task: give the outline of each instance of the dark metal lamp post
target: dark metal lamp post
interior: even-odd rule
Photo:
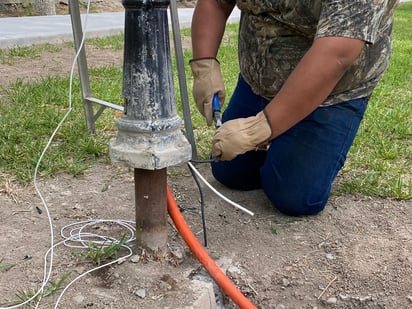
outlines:
[[[191,147],[181,131],[182,119],[177,115],[170,50],[167,9],[169,4],[169,0],[122,0],[125,8],[125,32],[123,78],[123,95],[125,99],[125,107],[123,115],[117,120],[118,136],[110,141],[110,156],[113,164],[125,166],[134,168],[135,181],[137,245],[157,251],[163,249],[167,243],[166,171],[168,166],[176,165],[188,161],[191,157]]]

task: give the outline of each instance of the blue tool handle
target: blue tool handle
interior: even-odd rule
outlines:
[[[215,93],[213,97],[212,104],[212,108],[213,116],[215,123],[215,127],[218,128],[222,125],[221,116],[220,109],[221,111],[219,99],[217,93]]]
[[[220,106],[219,98],[217,93],[215,94],[214,94],[212,102],[212,111],[215,112],[220,112],[221,107]]]

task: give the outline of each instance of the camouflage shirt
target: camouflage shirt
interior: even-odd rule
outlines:
[[[358,59],[348,70],[322,105],[329,105],[353,99],[370,95],[388,65],[391,48],[391,40],[393,20],[393,11],[400,0],[225,0],[217,0],[228,3],[236,3],[241,12],[238,48],[240,69],[243,76],[255,93],[269,99],[274,97],[290,74],[316,38],[329,36],[355,38],[367,42],[366,46]]]

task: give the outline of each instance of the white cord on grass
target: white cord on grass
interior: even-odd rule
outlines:
[[[87,26],[90,4],[91,0],[88,0],[87,5],[86,14],[84,23],[83,36],[81,41],[80,46],[73,60],[70,75],[69,92],[68,107],[67,111],[60,121],[50,137],[39,158],[35,167],[33,180],[35,189],[39,197],[46,212],[49,223],[50,231],[50,249],[46,254],[44,260],[44,275],[42,285],[36,294],[31,298],[25,302],[19,305],[20,306],[25,304],[31,301],[41,293],[42,293],[49,280],[51,276],[53,266],[54,246],[54,237],[53,226],[51,216],[46,202],[38,186],[37,179],[39,167],[42,161],[45,154],[49,148],[55,136],[58,132],[70,114],[72,110],[72,88],[74,71],[76,62],[79,55],[84,44],[85,38],[85,30]],[[47,257],[50,252],[50,262],[49,267],[47,272]],[[36,305],[36,309],[41,301],[39,300]]]
[[[84,44],[91,0],[88,0],[84,23],[82,40],[73,61],[70,73],[68,107],[67,111],[60,121],[50,137],[37,162],[34,172],[33,181],[36,192],[40,199],[48,218],[50,235],[50,247],[44,256],[44,261],[43,280],[41,286],[34,295],[22,303],[7,307],[0,307],[0,309],[12,309],[22,307],[36,299],[40,294],[40,298],[36,303],[35,308],[39,307],[43,292],[51,277],[53,266],[54,248],[62,244],[68,247],[73,248],[88,249],[90,243],[106,246],[120,241],[114,238],[84,231],[85,229],[97,224],[106,223],[118,224],[129,231],[130,235],[122,247],[128,249],[128,254],[110,262],[101,265],[85,272],[73,279],[61,292],[53,308],[57,309],[62,297],[69,287],[81,278],[94,271],[128,258],[132,255],[132,249],[125,244],[135,241],[135,223],[131,221],[117,220],[105,220],[101,219],[79,222],[67,225],[61,229],[61,235],[64,239],[58,243],[54,243],[54,234],[52,221],[48,206],[38,186],[38,174],[39,168],[45,154],[49,148],[56,135],[72,111],[72,88],[74,71],[77,60]],[[188,162],[189,166],[202,181],[218,196],[235,207],[253,216],[254,213],[227,198],[211,186],[190,162]],[[68,236],[65,232],[71,227]],[[48,258],[50,255],[50,260],[48,266]]]
[[[116,239],[106,236],[102,236],[98,234],[94,233],[85,232],[84,230],[87,228],[92,228],[95,226],[100,225],[106,223],[118,224],[129,232],[130,236],[128,238],[125,242],[126,244],[132,242],[136,239],[135,236],[135,222],[131,221],[117,220],[112,220],[98,219],[96,220],[90,220],[78,222],[67,225],[61,229],[61,235],[64,240],[65,246],[73,248],[88,248],[88,245],[91,243],[102,246],[110,245],[113,241],[117,241]],[[67,234],[66,231],[70,228],[69,232]],[[79,243],[79,245],[71,244],[74,243]]]
[[[41,286],[33,296],[21,303],[7,307],[0,307],[0,309],[12,309],[21,307],[31,302],[40,296],[40,298],[37,302],[35,308],[38,308],[41,300],[41,295],[50,279],[52,272],[53,266],[54,248],[58,245],[68,242],[68,238],[54,245],[54,234],[51,216],[46,202],[38,186],[38,174],[39,168],[45,154],[49,148],[56,135],[72,111],[72,88],[74,71],[76,62],[82,48],[84,44],[88,18],[89,14],[91,0],[88,0],[83,29],[83,36],[79,47],[72,64],[70,75],[68,107],[67,111],[60,121],[50,137],[37,162],[34,172],[33,181],[36,192],[40,199],[48,218],[50,235],[50,247],[44,256],[44,261],[43,280]],[[85,273],[72,281],[69,286],[80,277],[96,269],[101,268],[118,261],[119,259],[100,266]],[[61,294],[58,301],[60,301],[61,297],[68,287],[68,285]],[[48,257],[50,256],[49,264],[48,263]],[[79,232],[80,237],[81,240],[82,235]],[[57,301],[55,308],[57,307],[58,303]],[[77,239],[73,238],[72,241]],[[129,250],[131,252],[130,247]]]
[[[101,265],[85,272],[73,279],[61,292],[55,304],[54,308],[57,309],[61,299],[68,288],[81,278],[94,271],[116,263],[129,257],[133,254],[132,249],[127,244],[133,242],[135,239],[135,231],[134,222],[130,221],[97,219],[98,220],[91,220],[74,223],[67,225],[61,229],[61,235],[64,240],[60,242],[66,246],[72,248],[88,249],[91,243],[102,247],[109,246],[113,244],[118,244],[121,242],[115,238],[85,231],[88,227],[89,229],[102,224],[116,224],[128,231],[128,235],[121,247],[128,250],[127,254],[107,263]]]

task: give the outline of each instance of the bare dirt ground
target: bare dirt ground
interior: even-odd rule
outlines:
[[[208,243],[207,251],[238,287],[258,308],[412,308],[412,202],[357,196],[332,196],[325,211],[316,216],[304,218],[287,217],[273,210],[261,191],[237,192],[223,187],[213,180],[207,165],[198,165],[200,171],[221,193],[254,212],[254,216],[243,213],[219,198],[204,186],[206,219]],[[142,253],[135,248],[134,257],[83,276],[71,285],[59,300],[59,308],[191,308],[195,293],[201,291],[191,279],[210,280],[198,261],[193,256],[170,220],[169,231],[169,251],[166,256],[153,258]],[[36,290],[43,280],[43,258],[50,245],[50,230],[45,210],[33,186],[22,187],[11,180],[0,185],[0,259],[3,264],[16,264],[10,270],[0,269],[0,306],[6,307],[15,301],[17,291]],[[133,172],[101,163],[76,178],[62,173],[51,179],[40,180],[39,186],[49,208],[55,243],[63,241],[59,231],[68,224],[89,220],[107,219],[135,221]],[[5,86],[19,78],[30,80],[53,74],[68,74],[74,53],[70,48],[64,48],[56,54],[45,54],[35,59],[16,59],[12,65],[0,63],[0,85]],[[168,168],[168,182],[179,205],[185,209],[183,215],[199,240],[203,242],[203,233],[199,211],[199,191],[187,167],[182,166]],[[79,249],[58,245],[55,249],[51,281],[56,282],[66,274],[70,274],[63,287],[80,275],[95,267],[91,262],[83,259]],[[90,50],[88,54],[89,67],[121,63],[122,53],[109,50]],[[53,308],[60,294],[56,293],[41,300],[39,308]],[[120,229],[113,225],[102,225],[95,229],[115,238]],[[221,308],[235,308],[236,306],[216,289],[218,304]],[[42,209],[41,215],[35,207]]]
[[[412,247],[411,203],[357,196],[332,197],[326,210],[318,216],[307,218],[290,218],[273,211],[261,191],[237,192],[223,188],[213,180],[207,167],[202,165],[199,171],[223,194],[254,212],[253,217],[234,208],[205,189],[208,252],[227,273],[240,290],[259,308],[410,308],[412,304],[411,278],[412,274]],[[208,279],[200,265],[187,248],[174,228],[170,223],[169,246],[179,253],[159,260],[140,258],[113,265],[85,276],[70,287],[60,301],[60,308],[190,308],[193,293],[191,279],[197,273],[202,281]],[[131,171],[100,164],[78,177],[63,174],[41,182],[40,187],[50,209],[56,242],[63,240],[59,233],[64,226],[81,221],[102,219],[121,220],[134,220],[134,183]],[[47,217],[32,187],[26,188],[11,185],[0,195],[1,211],[1,257],[4,263],[17,264],[11,270],[1,272],[0,299],[3,306],[14,300],[16,291],[38,288],[43,276],[43,256],[50,245]],[[199,212],[199,193],[187,167],[169,168],[168,180],[179,206],[196,211],[184,211],[183,215],[202,243],[203,236]],[[95,266],[80,257],[80,250],[60,246],[56,247],[52,280],[56,282],[66,273],[73,271],[66,283]],[[43,299],[41,308],[52,308],[59,293]],[[117,230],[109,226],[102,230],[106,235],[115,236]],[[223,303],[226,308],[236,308],[227,300]],[[36,210],[36,206],[43,210],[41,216]]]

